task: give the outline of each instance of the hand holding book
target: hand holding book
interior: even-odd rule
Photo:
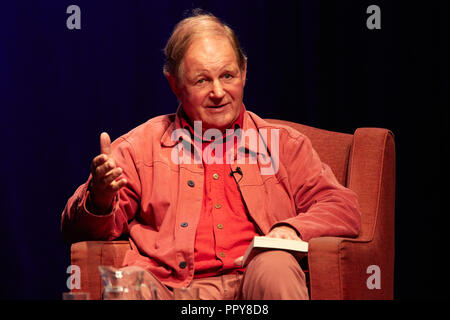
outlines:
[[[288,226],[280,226],[273,229],[264,237],[255,237],[243,256],[238,258],[234,262],[236,265],[243,266],[247,264],[258,253],[265,250],[286,250],[299,257],[304,256],[308,250],[308,243],[300,239],[295,230]]]
[[[282,225],[284,226],[279,226],[271,230],[266,236],[267,237],[284,239],[293,240],[301,240],[297,233],[297,231],[291,227],[286,225]]]

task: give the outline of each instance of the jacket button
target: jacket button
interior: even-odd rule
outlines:
[[[187,227],[188,225],[188,223],[187,222],[183,222],[182,224],[181,222],[181,227]]]
[[[189,179],[187,183],[189,187],[194,187],[195,185],[194,181],[190,180]]]
[[[186,268],[187,265],[185,261],[183,261],[179,263],[179,267],[182,269]]]
[[[217,228],[219,229],[223,229],[224,228],[223,224],[217,224]]]
[[[219,178],[219,174],[215,173],[212,175],[212,176],[214,180],[218,180]]]

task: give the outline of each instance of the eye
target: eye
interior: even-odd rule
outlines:
[[[195,83],[199,84],[203,84],[205,81],[205,79],[203,78],[200,79],[196,81],[198,82]]]
[[[232,75],[228,73],[227,72],[224,76],[225,79],[231,79],[232,77]]]

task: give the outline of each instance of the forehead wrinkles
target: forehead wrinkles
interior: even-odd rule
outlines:
[[[207,71],[212,72],[230,68],[237,68],[237,57],[228,39],[222,37],[220,38],[213,38],[197,39],[191,44],[186,52],[182,65],[183,69],[188,73],[195,72],[195,73]]]

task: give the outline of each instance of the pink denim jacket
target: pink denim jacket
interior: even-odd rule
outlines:
[[[100,216],[90,213],[86,208],[89,180],[79,187],[67,203],[62,215],[62,236],[69,242],[88,240],[112,240],[129,233],[132,249],[126,255],[124,265],[138,265],[150,271],[166,285],[172,287],[188,286],[194,275],[194,241],[203,199],[204,169],[201,161],[186,161],[186,152],[180,158],[180,150],[192,146],[198,151],[190,136],[181,132],[179,113],[155,117],[114,141],[112,145],[113,156],[129,183],[120,191],[109,214]],[[289,127],[268,123],[253,113],[245,110],[242,132],[247,136],[241,148],[241,157],[233,156],[234,163],[227,164],[233,172],[240,171],[242,175],[235,173],[240,192],[249,214],[257,226],[259,232],[264,235],[276,226],[286,224],[297,230],[303,240],[308,241],[312,238],[324,236],[338,236],[353,237],[358,235],[360,228],[360,213],[356,194],[338,183],[330,168],[320,160],[307,137]],[[260,136],[256,143],[252,140],[254,132]]]

